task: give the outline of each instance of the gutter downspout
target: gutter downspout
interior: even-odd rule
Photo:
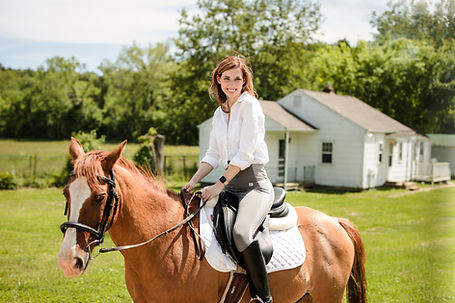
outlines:
[[[285,191],[287,189],[288,173],[288,158],[289,136],[289,132],[287,128],[285,130],[285,150],[284,169],[284,187]]]

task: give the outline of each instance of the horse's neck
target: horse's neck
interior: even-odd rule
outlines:
[[[147,181],[139,178],[124,178],[119,181],[119,186],[120,206],[119,213],[111,229],[110,234],[116,245],[121,245],[138,243],[147,240],[177,224],[182,218],[183,214],[183,208],[180,203],[163,191],[162,185],[156,184],[151,184]]]

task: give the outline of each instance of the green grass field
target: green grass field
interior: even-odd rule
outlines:
[[[46,180],[50,179],[49,176],[60,173],[66,162],[70,140],[54,141],[32,141],[18,140],[0,139],[0,173],[13,173],[17,176],[37,180],[31,183],[47,184]],[[189,178],[188,174],[194,171],[198,162],[199,146],[171,146],[167,145],[164,147],[165,165],[166,180],[170,182]],[[134,155],[140,145],[136,143],[128,143],[122,155],[126,158],[133,160]],[[106,143],[101,145],[101,149],[111,151],[115,149],[119,143]],[[183,165],[186,165],[184,170]],[[46,187],[45,185],[40,187]]]
[[[309,206],[325,212],[332,216],[348,218],[356,224],[364,240],[367,254],[367,269],[369,292],[369,302],[455,302],[455,195],[455,186],[393,198],[389,197],[403,190],[374,190],[357,193],[343,193],[331,191],[289,192],[287,200],[293,204]],[[123,259],[119,253],[104,254],[92,261],[83,277],[67,279],[57,266],[56,257],[63,237],[58,225],[66,219],[63,215],[64,200],[60,189],[24,189],[16,191],[0,191],[0,302],[131,302],[125,286],[123,272]],[[108,238],[106,247],[113,243]]]

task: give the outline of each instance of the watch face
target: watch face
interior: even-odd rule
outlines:
[[[221,176],[219,180],[221,183],[225,183],[226,182],[226,178],[223,176],[222,177]]]

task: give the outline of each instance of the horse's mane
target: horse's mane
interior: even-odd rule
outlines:
[[[87,153],[83,156],[78,157],[74,162],[74,168],[73,172],[76,177],[86,177],[88,183],[92,190],[99,192],[102,191],[102,184],[98,177],[105,175],[101,166],[102,161],[108,154],[108,152],[100,150],[96,150]],[[158,193],[165,194],[167,197],[170,193],[165,187],[162,181],[155,176],[149,169],[143,168],[137,168],[133,162],[121,156],[117,161],[114,167],[119,166],[125,169],[133,175],[141,178]]]

